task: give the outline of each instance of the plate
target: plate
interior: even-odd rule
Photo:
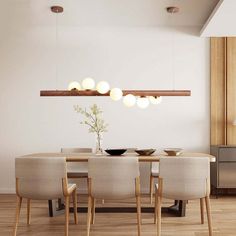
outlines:
[[[139,149],[134,151],[136,152],[136,153],[142,156],[149,156],[153,154],[156,150],[157,149]]]
[[[181,154],[183,150],[184,149],[178,148],[168,148],[163,150],[165,151],[163,152],[166,152],[168,156],[177,156]]]
[[[128,150],[126,149],[107,149],[104,151],[110,155],[115,156],[119,156],[123,154]]]

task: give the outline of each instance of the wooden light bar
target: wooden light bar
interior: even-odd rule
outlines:
[[[135,96],[145,97],[148,96],[152,96],[156,97],[161,96],[191,96],[191,91],[189,90],[123,90],[123,96],[128,95],[126,94],[131,94]],[[110,95],[110,91],[105,94],[101,94],[95,90],[80,90],[82,91],[74,90],[70,90],[72,91],[66,90],[44,90],[40,91],[40,96],[53,96],[51,97],[58,96],[108,96]]]

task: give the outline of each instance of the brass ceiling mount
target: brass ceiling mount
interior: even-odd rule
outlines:
[[[63,7],[59,6],[51,6],[51,11],[55,13],[62,13],[63,11]]]
[[[168,13],[178,13],[180,10],[180,8],[175,6],[169,6],[171,7],[167,7],[166,9]]]

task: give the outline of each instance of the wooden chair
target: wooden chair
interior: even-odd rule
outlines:
[[[87,163],[67,163],[67,174],[68,178],[88,178],[88,167]],[[73,153],[92,153],[92,148],[61,148],[61,153],[66,153],[64,154]]]
[[[31,200],[43,200],[56,199],[64,197],[65,199],[65,236],[68,236],[69,214],[69,210],[70,196],[73,196],[74,214],[74,221],[76,225],[78,223],[77,210],[77,205],[76,184],[68,184],[67,180],[66,161],[65,157],[53,157],[49,158],[39,157],[23,157],[21,158],[16,158],[15,163],[16,187],[17,201],[15,222],[13,236],[16,236],[22,202],[23,198],[27,199],[27,224],[30,225]]]
[[[209,235],[212,236],[212,225],[209,194],[210,196],[210,167],[208,158],[200,157],[166,157],[160,159],[160,173],[156,189],[155,200],[156,198],[155,207],[155,223],[157,223],[157,236],[161,236],[161,208],[162,198],[172,199],[177,200],[191,200],[200,199],[201,224],[204,224],[204,200],[205,200],[208,222]]]
[[[150,168],[151,166],[150,171],[150,190],[149,188],[150,196],[150,202],[152,205],[153,199],[153,195],[155,186],[154,185],[154,179],[159,177],[159,163],[157,162],[152,162]]]
[[[141,230],[141,213],[140,190],[140,178],[138,158],[136,157],[127,157],[123,158],[119,157],[105,158],[107,157],[93,157],[88,160],[89,189],[88,202],[87,229],[87,236],[89,236],[91,222],[94,223],[95,215],[95,203],[96,199],[107,199],[115,200],[131,198],[136,197],[137,210],[138,232],[138,236],[140,236]]]

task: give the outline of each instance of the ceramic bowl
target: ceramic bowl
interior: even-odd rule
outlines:
[[[153,154],[156,150],[157,149],[139,149],[135,150],[136,153],[142,156],[149,156]]]
[[[168,156],[177,156],[181,154],[182,153],[182,149],[180,148],[168,148],[164,149],[164,152],[166,152]]]
[[[126,149],[107,149],[104,151],[110,155],[114,156],[118,156],[123,154],[128,150]]]

